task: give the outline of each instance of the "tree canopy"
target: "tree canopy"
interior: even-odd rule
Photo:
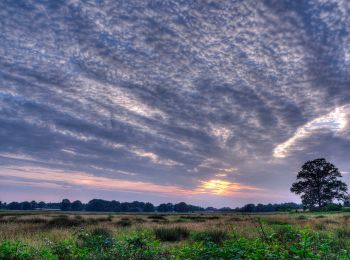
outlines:
[[[291,191],[301,196],[302,201],[303,205],[309,208],[313,208],[318,207],[320,208],[332,203],[333,200],[344,201],[347,197],[347,185],[338,179],[342,177],[339,171],[333,164],[328,162],[323,158],[306,162],[302,167],[297,176],[297,181],[291,186]]]

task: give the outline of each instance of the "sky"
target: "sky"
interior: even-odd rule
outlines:
[[[59,201],[65,198],[87,202],[94,198],[124,201],[140,200],[155,203],[183,201],[201,206],[234,207],[252,203],[299,201],[289,190],[301,166],[305,161],[324,157],[339,168],[345,182],[350,183],[350,4],[348,0],[277,0],[273,1],[145,0],[134,1],[122,0],[56,0],[3,0],[0,4],[0,199],[7,202],[15,200]]]

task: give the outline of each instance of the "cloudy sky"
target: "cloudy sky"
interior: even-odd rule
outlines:
[[[299,168],[306,160],[324,157],[335,164],[343,174],[344,180],[350,184],[350,32],[350,3],[346,0],[276,1],[143,0],[39,1],[3,0],[0,6],[0,201],[33,200],[58,201],[65,198],[87,201],[93,198],[114,199],[122,201],[142,200],[155,203],[183,201],[204,206],[240,206],[246,203],[299,201],[289,190]]]

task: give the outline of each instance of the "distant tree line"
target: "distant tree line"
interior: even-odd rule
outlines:
[[[204,208],[192,205],[182,202],[176,204],[170,203],[163,203],[155,207],[152,203],[135,201],[131,202],[120,202],[114,200],[110,201],[99,199],[95,199],[91,200],[87,203],[83,203],[78,200],[72,202],[68,199],[64,199],[59,203],[49,203],[32,201],[30,202],[26,201],[22,202],[0,203],[0,209],[11,210],[51,210],[74,211],[110,212],[164,212],[162,213],[171,212],[177,212],[181,213],[202,211],[247,212],[263,212],[286,211],[298,210],[303,208],[302,205],[291,202],[290,203],[272,204],[248,204],[242,207],[232,208],[227,207],[219,208],[210,207]]]
[[[303,208],[304,207],[300,204],[289,202],[290,203],[273,204],[269,204],[263,205],[265,204],[260,204],[254,205],[256,204],[247,204],[244,206],[240,208],[238,207],[233,210],[233,211],[240,212],[266,212],[285,211],[293,211],[298,210]]]
[[[72,202],[68,199],[64,199],[59,203],[49,203],[32,201],[30,202],[26,201],[22,202],[0,203],[0,209],[11,210],[51,210],[74,211],[82,211],[105,212],[174,212],[187,212],[204,211],[204,208],[197,206],[192,205],[182,202],[175,204],[169,203],[165,204],[161,204],[158,206],[154,206],[152,203],[135,201],[131,202],[120,202],[114,200],[110,201],[99,199],[95,199],[91,200],[87,203],[83,203],[78,200]]]

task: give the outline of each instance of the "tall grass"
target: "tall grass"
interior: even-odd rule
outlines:
[[[188,229],[184,227],[162,227],[154,229],[154,231],[156,238],[162,241],[166,241],[171,242],[183,240],[188,238],[190,233]]]
[[[350,237],[350,231],[349,224],[350,218],[348,213],[325,214],[327,213],[305,213],[301,214],[244,215],[240,214],[194,214],[170,215],[153,214],[123,215],[75,214],[40,213],[27,215],[23,214],[12,215],[7,213],[0,218],[0,259],[51,259],[115,259],[289,259],[350,259],[348,254]]]

